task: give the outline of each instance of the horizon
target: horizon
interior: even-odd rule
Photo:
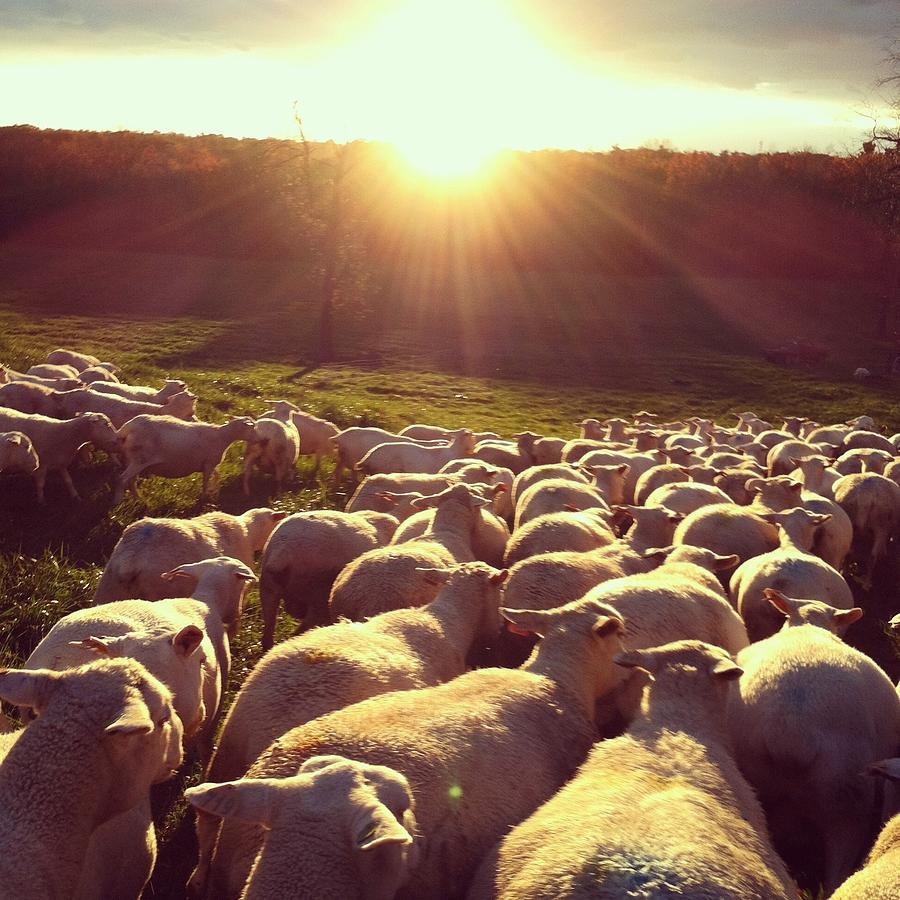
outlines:
[[[780,0],[760,0],[750,9],[731,0],[712,6],[704,0],[685,0],[677,17],[664,0],[607,1],[565,0],[550,9],[534,0],[460,0],[452,5],[434,0],[342,0],[325,11],[303,2],[164,2],[144,9],[103,0],[23,6],[16,0],[0,0],[5,22],[0,28],[0,124],[69,130],[154,132],[259,139],[296,139],[293,104],[297,101],[310,140],[387,142],[398,148],[414,166],[442,175],[473,170],[499,151],[567,150],[592,151],[658,146],[684,151],[760,153],[803,150],[843,155],[858,148],[876,120],[895,121],[887,100],[874,87],[889,72],[881,64],[900,21],[892,0],[799,2],[786,9]]]

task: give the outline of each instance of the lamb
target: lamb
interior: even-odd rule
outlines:
[[[473,561],[472,536],[480,516],[480,508],[490,503],[467,484],[456,484],[439,494],[416,501],[414,505],[420,509],[436,507],[437,511],[430,529],[421,537],[406,544],[370,550],[345,567],[334,583],[329,599],[329,619],[333,621],[342,616],[352,620],[360,620],[391,609],[422,605],[433,599],[437,592],[435,585],[416,572],[423,568],[439,568],[461,562]]]
[[[45,378],[55,378],[78,379],[81,372],[75,366],[60,364],[39,364],[29,368],[26,374],[34,375]]]
[[[171,397],[186,390],[187,386],[184,381],[178,380],[166,379],[163,388],[159,389],[112,382],[97,381],[92,383],[90,389],[96,392],[118,396],[127,399],[142,402],[147,402],[162,405]]]
[[[665,555],[657,552],[645,556],[646,550],[668,545],[680,516],[664,509],[651,509],[626,507],[636,522],[624,539],[587,553],[565,552],[548,553],[525,559],[512,566],[504,592],[504,603],[511,608],[551,609],[572,602],[602,582],[655,568]]]
[[[797,508],[788,511],[764,514],[762,518],[778,527],[780,544],[778,549],[760,555],[746,561],[736,570],[731,579],[730,588],[732,600],[745,622],[751,640],[757,641],[770,636],[780,629],[783,619],[765,598],[766,589],[777,589],[797,598],[823,601],[836,609],[847,610],[855,607],[852,592],[840,573],[811,552],[816,531],[827,520],[827,516]]]
[[[0,473],[5,472],[32,474],[40,464],[38,456],[29,437],[21,432],[11,431],[9,432],[0,432]]]
[[[840,475],[854,474],[866,471],[882,474],[885,467],[894,460],[894,452],[889,453],[884,451],[870,448],[857,448],[845,451],[834,463],[834,469]]]
[[[243,465],[243,487],[245,495],[249,497],[251,472],[254,466],[275,472],[276,494],[280,494],[284,488],[285,481],[294,476],[300,449],[300,438],[294,424],[273,418],[260,418],[255,423],[255,437],[246,443]]]
[[[895,815],[884,827],[875,845],[867,857],[864,867],[851,876],[832,896],[832,900],[883,900],[900,895],[900,815]],[[893,758],[877,762],[867,767],[868,774],[885,778],[893,782],[900,781],[900,759]]]
[[[627,465],[628,469],[625,475],[624,495],[626,502],[632,503],[634,500],[637,482],[643,473],[654,467],[666,462],[666,458],[660,453],[651,452],[647,453],[595,451],[582,457],[580,464],[584,467],[590,469],[597,466]]]
[[[352,472],[369,451],[383,443],[407,443],[419,446],[437,446],[446,447],[446,441],[416,441],[412,439],[405,439],[398,435],[380,428],[370,427],[351,427],[342,431],[330,440],[337,452],[337,463],[334,475],[335,480],[339,479],[344,468]]]
[[[794,439],[780,443],[770,450],[766,459],[767,470],[771,476],[786,475],[795,468],[794,459],[810,455],[824,455],[829,458],[834,455],[832,446],[821,442],[817,443],[807,442]]]
[[[381,693],[425,687],[451,680],[466,671],[466,660],[471,650],[496,638],[499,628],[500,587],[507,573],[481,563],[467,563],[447,569],[426,569],[422,573],[440,589],[435,598],[425,606],[385,612],[364,622],[343,622],[310,631],[281,643],[263,658],[244,683],[227,717],[207,777],[213,780],[229,780],[243,775],[260,754],[277,738],[296,727],[328,713]]]
[[[737,663],[745,670],[729,703],[729,724],[739,766],[758,793],[777,844],[790,865],[825,861],[821,871],[809,873],[822,880],[829,896],[854,868],[866,848],[871,815],[876,799],[874,787],[858,775],[867,764],[895,752],[900,740],[900,701],[892,683],[876,664],[825,628],[790,617],[781,631],[740,651]],[[780,607],[803,606],[803,601],[795,601],[771,591],[768,597]]]
[[[364,764],[335,755],[312,757],[286,778],[241,780],[219,784],[207,783],[187,789],[185,796],[201,816],[214,816],[262,827],[266,831],[263,844],[241,895],[248,900],[286,896],[303,900],[365,900],[369,898],[393,898],[407,881],[419,858],[413,796],[408,781],[394,768]],[[326,850],[308,854],[297,842],[297,834],[313,834]]]
[[[61,415],[60,400],[61,392],[34,383],[22,381],[16,381],[0,385],[0,408],[17,411],[22,413],[50,417],[57,417]]]
[[[436,440],[448,442],[452,440],[456,430],[434,426],[413,424],[406,427],[399,432],[400,436],[417,440]],[[481,432],[473,431],[473,437],[476,443],[487,440],[501,441],[500,435],[493,432]]]
[[[675,483],[661,486],[654,490],[646,499],[644,505],[650,508],[665,508],[686,516],[700,509],[721,504],[734,504],[729,495],[716,486],[699,483],[691,482],[689,483]]]
[[[842,475],[833,468],[833,461],[821,455],[812,455],[794,459],[798,469],[791,473],[792,478],[800,477],[806,490],[828,499],[833,499],[833,485]]]
[[[473,473],[475,466],[482,467],[486,474],[484,478],[466,477],[466,481],[470,483],[483,483],[493,485],[495,489],[493,511],[511,526],[514,515],[514,506],[510,496],[514,483],[515,476],[511,470],[501,467],[487,466],[479,461],[471,458],[450,461],[442,468],[439,474],[462,474]]]
[[[273,530],[289,514],[268,508],[255,508],[237,517],[217,510],[188,519],[170,518],[141,518],[127,527],[113,550],[102,575],[93,599],[95,606],[116,600],[139,599],[154,601],[178,596],[178,587],[163,578],[163,574],[182,565],[220,556],[236,558],[249,567],[253,565],[255,554],[262,550]]]
[[[406,887],[397,894],[398,900],[442,900],[461,896],[482,856],[508,829],[527,816],[566,781],[587,753],[595,736],[593,715],[596,698],[610,690],[614,676],[612,658],[621,648],[622,621],[608,607],[598,606],[545,612],[503,611],[507,619],[544,636],[533,655],[520,670],[478,669],[441,686],[383,694],[309,722],[279,738],[249,769],[248,778],[282,778],[294,775],[305,760],[323,754],[337,754],[372,765],[388,765],[405,775],[417,800],[417,818],[424,852]],[[209,896],[231,900],[239,895],[260,845],[261,832],[226,821],[213,859],[207,889]],[[314,835],[295,832],[295,847],[303,847]],[[292,881],[294,892],[302,887]]]
[[[280,523],[265,546],[260,565],[260,602],[263,618],[262,648],[265,652],[273,646],[279,604],[283,598],[286,612],[293,617],[303,620],[302,631],[328,622],[328,598],[335,579],[346,566],[366,552],[389,544],[399,522],[392,515],[364,510],[353,514],[325,509],[292,514]]]
[[[152,402],[140,402],[84,388],[80,390],[61,392],[57,396],[61,416],[71,417],[86,412],[99,412],[109,417],[115,427],[120,429],[129,421],[139,416],[164,416],[178,419],[191,420],[194,415],[197,396],[186,390],[170,396],[162,405]]]
[[[891,479],[871,472],[844,476],[834,483],[834,500],[847,514],[852,524],[853,540],[857,547],[857,551],[862,557],[862,581],[870,586],[874,568],[886,553],[890,541],[900,528],[900,486]]]
[[[842,451],[863,448],[869,448],[883,451],[887,453],[893,458],[895,449],[892,443],[886,438],[876,432],[865,430],[852,430],[844,436],[840,446]]]
[[[533,454],[534,442],[536,435],[527,432],[517,436],[516,444],[509,442],[488,440],[477,443],[471,455],[478,460],[499,467],[509,469],[516,475],[535,465],[535,459]]]
[[[647,498],[655,491],[663,486],[690,481],[690,476],[684,466],[669,463],[651,467],[642,474],[636,483],[634,495],[635,504],[639,506],[646,505]]]
[[[46,362],[51,365],[67,365],[79,372],[91,367],[100,365],[101,360],[94,356],[62,348],[51,351],[48,355]]]
[[[355,466],[356,471],[369,475],[409,472],[418,472],[428,474],[437,474],[445,464],[452,460],[468,457],[474,449],[474,442],[471,431],[464,429],[454,435],[451,443],[440,446],[422,446],[405,442],[390,442],[382,443],[370,450]]]
[[[0,673],[0,699],[33,710],[37,717],[27,728],[0,738],[0,809],[0,878],[6,896],[23,900],[71,897],[78,885],[92,832],[114,817],[147,801],[150,786],[168,778],[181,763],[181,724],[175,715],[168,690],[135,660],[102,660],[66,672],[5,670]]]
[[[487,856],[468,894],[468,900],[580,900],[607,898],[676,896],[690,900],[728,897],[734,900],[787,900],[798,895],[787,871],[770,843],[762,810],[751,789],[735,765],[725,732],[726,691],[741,671],[723,650],[697,641],[682,641],[654,649],[621,653],[615,661],[626,668],[638,666],[654,673],[642,714],[622,737],[598,743],[573,780],[513,831]]]
[[[71,498],[78,499],[78,494],[72,481],[69,469],[79,450],[86,443],[90,443],[107,452],[116,452],[120,446],[115,430],[107,417],[101,414],[91,413],[70,420],[60,420],[38,415],[28,415],[9,410],[0,410],[0,430],[21,432],[28,436],[38,456],[39,465],[32,473],[39,503],[45,503],[44,491],[47,475],[54,471],[59,473]]]
[[[140,415],[125,424],[118,432],[127,464],[119,479],[115,498],[117,503],[140,474],[159,475],[170,478],[180,478],[200,471],[203,476],[202,494],[207,496],[211,478],[232,442],[251,440],[255,433],[253,420],[245,417],[234,418],[222,425],[202,422],[188,422],[165,415],[156,416]]]
[[[582,484],[590,483],[590,474],[576,465],[563,463],[529,467],[515,476],[511,490],[511,499],[514,509],[522,494],[530,487],[539,481],[551,479],[563,479]]]
[[[0,365],[0,385],[9,382],[28,382],[58,391],[79,388],[82,384],[77,378],[43,378],[39,376],[25,374],[14,370],[7,366]]]
[[[273,410],[263,413],[264,418],[275,418],[285,422],[290,421],[297,430],[300,438],[300,455],[315,455],[315,472],[319,471],[322,458],[326,456],[335,456],[336,446],[332,439],[340,433],[338,427],[331,422],[303,411],[287,401],[273,401]]]
[[[533,519],[515,531],[507,543],[503,561],[506,566],[511,566],[524,559],[546,553],[564,551],[585,552],[607,546],[615,541],[616,537],[608,523],[609,513],[602,506],[588,509],[566,509],[560,512],[546,514]]]
[[[532,455],[536,465],[540,465],[557,464],[561,462],[563,449],[567,442],[565,439],[553,437],[538,437],[533,444]]]
[[[110,364],[100,364],[100,365],[87,368],[80,373],[78,377],[82,383],[89,384],[98,382],[111,383],[120,383]],[[114,371],[119,371],[116,366]]]
[[[608,510],[611,504],[620,504],[623,500],[628,467],[624,465],[612,466],[596,466],[592,468],[593,484],[583,484],[567,479],[546,479],[533,484],[519,495],[515,516],[515,531],[540,516],[573,506],[579,509],[599,508]]]

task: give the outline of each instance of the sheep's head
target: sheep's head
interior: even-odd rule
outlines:
[[[35,471],[39,465],[39,459],[31,441],[26,435],[18,432],[9,432],[0,434],[0,471],[11,471],[29,474]]]
[[[841,636],[851,624],[863,616],[862,608],[838,609],[820,601],[805,599],[791,598],[777,590],[766,588],[763,592],[766,600],[786,619],[784,628],[806,625],[814,625]]]

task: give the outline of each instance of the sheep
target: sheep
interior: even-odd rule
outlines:
[[[38,376],[45,378],[55,378],[78,379],[81,372],[75,366],[62,364],[39,364],[29,368],[26,374]]]
[[[260,565],[260,602],[263,618],[262,648],[265,652],[273,646],[279,604],[283,598],[287,614],[304,621],[301,630],[305,631],[328,621],[328,598],[335,579],[346,566],[367,551],[388,545],[398,525],[397,519],[387,514],[363,510],[355,513],[326,510],[316,510],[292,515],[284,519],[273,532],[264,549]]]
[[[29,437],[21,432],[12,431],[8,432],[0,432],[0,473],[7,472],[30,474],[34,473],[40,464],[39,458]]]
[[[186,420],[193,420],[197,397],[188,390],[169,396],[163,404],[136,401],[84,388],[73,391],[60,392],[57,396],[61,416],[71,417],[84,412],[99,412],[108,416],[116,428],[121,428],[128,422],[138,416],[163,416]]]
[[[287,401],[272,401],[273,409],[262,414],[266,418],[275,418],[285,422],[290,421],[297,430],[300,438],[300,455],[315,455],[314,472],[319,472],[322,458],[326,456],[330,457],[336,455],[336,446],[332,439],[339,435],[340,429],[329,421],[303,411]]]
[[[840,475],[854,474],[866,471],[882,474],[885,466],[894,460],[894,452],[888,452],[881,450],[869,448],[857,448],[845,451],[834,463],[834,471]]]
[[[46,363],[52,365],[67,365],[79,372],[91,367],[100,365],[101,360],[94,356],[66,349],[59,348],[50,352],[47,357]]]
[[[380,428],[372,427],[352,427],[343,430],[329,440],[337,453],[337,461],[334,477],[337,482],[345,468],[352,472],[369,451],[383,443],[407,443],[419,446],[446,447],[446,441],[420,441],[402,438],[398,435]]]
[[[375,511],[396,514],[397,503],[391,497],[384,497],[385,493],[392,494],[416,492],[426,495],[432,495],[448,488],[456,483],[492,483],[498,471],[495,467],[479,461],[471,464],[464,464],[453,473],[433,475],[409,473],[370,476],[364,479],[347,503],[346,512],[356,512],[368,509]]]
[[[828,896],[853,870],[866,848],[870,818],[876,799],[873,786],[858,775],[869,762],[895,752],[900,740],[900,700],[892,683],[877,665],[826,628],[791,615],[781,631],[742,650],[736,659],[744,672],[729,703],[729,726],[740,768],[758,793],[777,844],[789,863],[824,861],[820,871],[815,873],[823,883]],[[767,596],[780,610],[804,604],[770,590]],[[834,617],[850,618],[861,611],[834,611]]]
[[[472,536],[472,553],[476,559],[497,567],[502,565],[505,552],[510,536],[510,532],[506,522],[485,507],[481,512]],[[397,529],[391,541],[391,545],[400,545],[419,538],[431,527],[435,516],[435,509],[419,511],[405,520]],[[483,496],[490,498],[498,486],[474,485]]]
[[[627,507],[636,522],[625,538],[587,553],[565,552],[548,553],[524,559],[512,566],[504,591],[504,605],[515,608],[550,609],[574,601],[601,582],[653,569],[663,558],[658,553],[643,555],[649,549],[668,545],[680,516],[664,509],[651,509]]]
[[[522,669],[478,669],[438,686],[379,695],[311,721],[283,735],[262,754],[247,773],[249,779],[293,776],[305,759],[324,754],[338,754],[365,763],[390,766],[405,775],[417,800],[417,817],[424,854],[397,899],[435,900],[462,895],[481,858],[507,831],[549,797],[571,776],[596,738],[593,717],[596,699],[610,690],[614,677],[612,658],[621,648],[622,621],[608,606],[581,607],[541,612],[503,610],[505,618],[544,637]],[[208,895],[230,900],[240,894],[260,844],[261,831],[225,821],[206,883]],[[297,832],[294,838],[297,853],[315,836]],[[292,882],[295,897],[319,898],[321,894],[299,893],[303,886]]]
[[[840,446],[847,435],[853,430],[853,426],[837,424],[829,426],[820,426],[811,430],[806,436],[805,440],[813,443],[820,442],[824,442],[836,446]]]
[[[431,567],[435,568],[474,560],[472,537],[480,517],[480,508],[491,503],[468,485],[456,484],[439,494],[414,501],[418,509],[437,508],[431,528],[421,537],[404,545],[373,549],[363,554],[345,567],[334,582],[329,598],[329,620],[335,621],[340,615],[352,620],[359,620],[392,609],[422,605],[432,600],[437,591],[434,585],[417,573],[418,569]]]
[[[111,368],[107,368],[105,363],[101,365],[90,367],[80,372],[78,377],[82,383],[89,384],[98,382],[113,383],[119,383],[119,379]]]
[[[254,466],[274,472],[275,479],[276,495],[283,491],[285,481],[296,474],[296,466],[300,450],[300,439],[296,427],[290,422],[285,422],[272,418],[260,418],[255,423],[255,437],[247,442],[243,462],[243,487],[246,497],[250,492],[250,475]]]
[[[38,717],[24,729],[0,739],[0,809],[0,877],[5,895],[20,900],[72,897],[78,884],[92,833],[110,819],[147,801],[150,785],[166,780],[182,762],[182,726],[174,712],[168,690],[135,660],[101,660],[63,673],[46,670],[5,670],[0,673],[0,698],[12,704],[31,709]]]
[[[218,784],[206,783],[188,789],[184,795],[201,816],[214,816],[263,827],[266,836],[241,894],[247,900],[282,896],[310,900],[362,900],[392,897],[406,883],[419,858],[413,796],[408,781],[394,768],[364,764],[332,754],[309,758],[296,773],[277,779],[246,779]],[[296,840],[299,834],[314,835],[320,845],[313,854]],[[194,874],[199,883],[203,873]]]
[[[477,443],[471,455],[476,459],[495,466],[509,469],[516,475],[528,468],[535,465],[535,459],[533,453],[535,435],[527,432],[517,436],[516,443],[490,440]]]
[[[677,545],[688,544],[707,548],[721,555],[735,554],[740,560],[745,561],[775,549],[778,545],[777,531],[774,526],[749,509],[725,503],[702,507],[685,517],[676,528],[673,543]],[[726,584],[729,572],[724,570],[721,575]]]
[[[544,514],[532,520],[515,531],[507,543],[503,561],[505,566],[511,566],[524,559],[545,553],[562,551],[585,552],[609,545],[617,539],[608,523],[609,513],[602,507],[586,509],[566,509],[560,512]]]
[[[843,476],[834,483],[834,500],[847,514],[852,524],[853,540],[862,556],[862,583],[870,585],[874,568],[886,553],[889,542],[900,528],[900,486],[892,480],[874,473],[863,473]]]
[[[514,505],[511,499],[510,494],[514,485],[515,475],[510,469],[490,466],[471,458],[464,458],[452,461],[443,466],[438,474],[461,474],[466,475],[475,471],[472,467],[477,466],[482,467],[486,474],[484,478],[465,477],[469,483],[490,483],[495,487],[493,511],[511,526],[514,515]]]
[[[729,468],[714,476],[713,484],[730,497],[733,502],[742,506],[750,504],[755,496],[746,487],[748,480],[748,470],[744,468]]]
[[[782,619],[765,598],[765,589],[778,589],[793,597],[823,601],[836,608],[846,610],[854,607],[852,592],[840,573],[811,552],[816,531],[828,519],[827,515],[817,514],[797,508],[783,512],[763,514],[765,520],[777,526],[779,530],[779,548],[757,556],[744,562],[731,577],[730,588],[732,600],[745,622],[751,640],[756,641],[772,635],[781,627]]]
[[[423,446],[405,442],[387,442],[379,444],[367,453],[355,466],[356,471],[367,475],[409,472],[418,472],[428,474],[437,474],[444,465],[452,460],[468,457],[474,449],[472,433],[464,429],[454,434],[451,442],[442,446]]]
[[[588,469],[598,466],[627,465],[629,470],[625,473],[624,495],[626,502],[633,503],[637,482],[643,473],[667,460],[661,453],[612,452],[608,451],[595,451],[584,456],[580,461],[581,466]]]
[[[7,383],[0,386],[0,408],[21,412],[26,414],[39,415],[53,418],[61,415],[60,398],[63,393],[31,382],[17,381]]]
[[[261,660],[243,684],[225,722],[207,777],[213,780],[229,780],[243,775],[254,761],[278,737],[303,723],[378,694],[439,684],[464,673],[470,650],[495,638],[499,629],[500,586],[507,574],[478,561],[444,569],[424,569],[422,574],[440,588],[435,598],[425,606],[385,612],[364,622],[343,622],[318,628],[281,643]]]
[[[670,484],[659,487],[646,497],[644,505],[650,508],[666,508],[685,516],[699,509],[720,504],[733,504],[732,499],[723,491],[715,486],[691,482]]]
[[[561,462],[563,449],[567,442],[565,439],[553,437],[539,437],[533,442],[532,456],[536,465],[557,464]]]
[[[69,469],[79,450],[87,442],[107,452],[116,452],[119,447],[118,437],[109,419],[103,414],[91,413],[68,420],[60,420],[38,415],[28,415],[9,410],[0,410],[0,430],[21,432],[28,436],[38,456],[39,465],[32,472],[39,504],[45,502],[44,491],[47,475],[55,471],[59,473],[71,498],[77,500],[79,496],[72,481]]]
[[[180,478],[200,471],[203,476],[202,495],[207,496],[211,477],[231,444],[238,441],[251,440],[254,434],[253,420],[245,417],[237,417],[222,425],[202,422],[188,422],[166,415],[154,416],[140,415],[126,423],[118,432],[127,466],[120,476],[115,496],[116,503],[123,498],[125,492],[140,474],[159,475],[169,478]]]
[[[894,457],[895,448],[892,443],[886,438],[876,432],[864,430],[852,430],[844,436],[839,448],[844,452],[852,449],[869,448],[883,451]]]
[[[730,897],[734,900],[787,900],[798,894],[788,872],[771,845],[760,804],[736,766],[725,733],[726,691],[741,671],[723,650],[697,641],[682,641],[654,649],[621,653],[615,660],[621,667],[640,667],[654,674],[642,714],[622,737],[598,743],[571,782],[502,840],[486,858],[468,894],[468,900],[583,900],[605,898],[677,896],[689,900]]]
[[[511,500],[514,509],[522,493],[538,481],[553,479],[564,479],[583,484],[590,484],[590,474],[576,465],[562,463],[529,467],[515,476],[511,490]]]
[[[449,442],[455,434],[455,430],[434,426],[412,424],[399,431],[400,436],[417,440],[437,440]],[[473,431],[473,437],[476,443],[487,440],[501,441],[500,435],[493,432],[481,432]]]
[[[141,518],[127,527],[114,548],[101,577],[92,601],[96,605],[118,600],[141,599],[153,601],[179,596],[177,586],[163,578],[163,574],[182,565],[220,556],[234,557],[251,567],[256,553],[262,550],[273,530],[289,514],[266,508],[254,508],[237,517],[217,510],[188,519],[170,518]]]
[[[766,458],[766,467],[770,476],[787,475],[795,468],[794,459],[809,455],[823,455],[830,458],[833,456],[833,446],[821,442],[815,443],[793,439],[781,443],[773,447],[769,452]]]
[[[185,382],[178,380],[166,379],[162,388],[157,389],[120,383],[98,381],[91,384],[90,389],[104,394],[109,394],[136,401],[154,403],[160,405],[164,404],[169,398],[186,390],[187,386]]]
[[[796,434],[783,430],[768,430],[756,435],[756,442],[764,445],[770,450],[774,447],[786,441],[792,441],[799,438]]]
[[[11,382],[28,382],[58,391],[75,389],[81,386],[82,382],[76,378],[44,378],[15,371],[7,366],[0,365],[0,384]]]
[[[833,485],[842,475],[834,469],[834,462],[826,457],[819,455],[811,455],[794,459],[797,469],[791,473],[791,478],[800,478],[806,490],[828,499],[833,499]]]
[[[583,484],[567,479],[547,479],[536,482],[520,494],[515,510],[515,531],[540,516],[553,512],[559,512],[571,505],[581,509],[595,508],[608,509],[611,504],[620,504],[624,498],[624,487],[628,469],[627,465],[605,466],[592,467],[593,484]]]
[[[634,495],[635,504],[639,506],[646,505],[647,498],[658,488],[668,485],[690,481],[690,476],[684,466],[669,463],[655,466],[648,469],[641,475],[636,483]]]
[[[900,820],[900,815],[895,815],[883,828],[863,867],[842,884],[832,896],[832,900],[886,900],[900,895]],[[879,761],[867,767],[867,774],[885,778],[893,782],[900,781],[900,759],[893,758]]]

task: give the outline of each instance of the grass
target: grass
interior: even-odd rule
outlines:
[[[841,421],[862,412],[873,415],[888,434],[900,430],[900,403],[893,385],[868,389],[845,377],[861,345],[858,329],[849,328],[832,364],[814,371],[785,369],[764,362],[758,351],[766,336],[737,335],[721,314],[706,321],[705,309],[667,308],[656,318],[646,316],[653,305],[645,296],[631,308],[643,325],[628,324],[627,310],[580,328],[566,321],[542,340],[531,331],[515,335],[515,316],[501,328],[497,317],[477,316],[446,332],[375,330],[366,341],[345,348],[346,363],[323,367],[309,365],[308,308],[223,319],[186,317],[159,319],[121,315],[64,315],[33,303],[34,297],[0,291],[0,361],[23,370],[57,346],[71,346],[118,362],[128,382],[155,383],[166,376],[183,378],[200,397],[199,416],[212,421],[262,412],[269,398],[288,398],[342,426],[358,424],[398,428],[415,421],[513,433],[525,429],[562,436],[575,436],[575,422],[587,415],[603,418],[647,407],[668,419],[693,414],[722,418],[747,408],[776,420],[781,413],[803,414],[824,421]],[[289,511],[343,506],[352,485],[331,485],[329,464],[316,476],[309,460],[301,462],[297,487],[274,501],[268,482],[257,480],[248,499],[240,492],[240,452],[232,448],[221,468],[221,486],[213,502],[200,501],[200,476],[174,481],[155,478],[141,481],[140,496],[112,505],[113,465],[102,454],[74,475],[82,500],[71,502],[55,479],[48,484],[48,505],[37,507],[30,482],[13,476],[0,482],[0,664],[20,664],[57,618],[87,603],[105,560],[125,525],[144,515],[192,516],[213,507],[236,513],[252,506],[273,505]],[[201,775],[196,765],[157,794],[155,806],[160,832],[160,861],[147,896],[178,899],[194,858],[193,835],[179,794]],[[895,678],[900,674],[882,623],[900,608],[894,568],[879,576],[874,593],[858,598],[870,614],[851,633]],[[258,596],[251,590],[246,615],[236,643],[227,704],[261,654]],[[676,289],[650,285],[675,303]],[[281,623],[281,637],[291,632],[290,622]]]

